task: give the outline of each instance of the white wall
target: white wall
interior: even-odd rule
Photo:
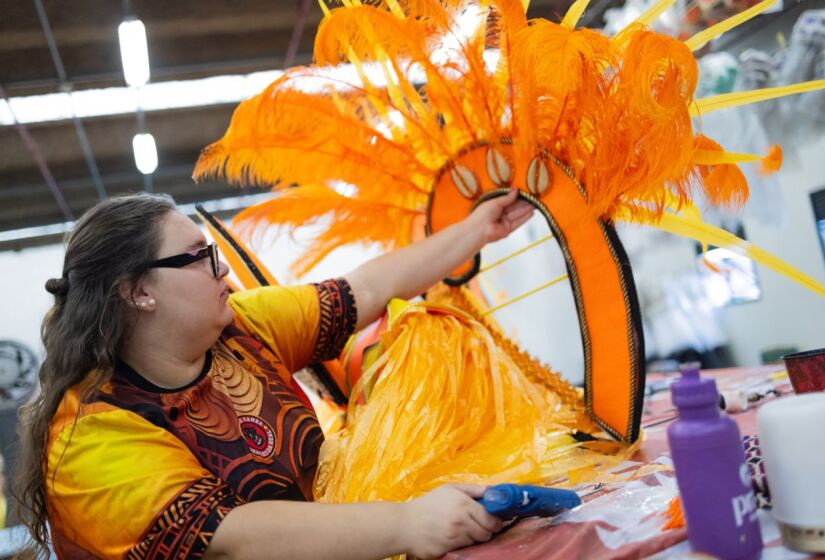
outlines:
[[[45,290],[45,281],[53,277],[59,277],[62,271],[64,249],[62,245],[52,245],[23,250],[0,252],[0,311],[0,339],[10,339],[22,342],[40,354],[42,347],[39,334],[40,325],[45,314],[53,303],[53,296]]]
[[[818,296],[783,277],[760,266],[759,276],[763,292],[762,301],[729,307],[723,317],[723,323],[729,334],[734,357],[742,365],[759,365],[761,351],[782,346],[795,346],[802,350],[825,347],[825,298]],[[825,134],[815,141],[801,148],[797,157],[789,158],[778,176],[784,200],[784,219],[781,227],[766,226],[751,217],[744,220],[748,240],[779,256],[819,282],[825,285],[825,260],[816,231],[810,193],[825,188]]]
[[[523,349],[574,384],[582,384],[584,379],[584,357],[576,307],[570,283],[563,281],[494,312],[493,319],[498,322],[504,332],[519,343]],[[552,239],[478,276],[480,285],[494,305],[502,303],[538,287],[567,272],[564,258],[557,242]],[[550,230],[544,217],[536,212],[529,222],[506,239],[485,247],[482,253],[482,268],[548,235]]]

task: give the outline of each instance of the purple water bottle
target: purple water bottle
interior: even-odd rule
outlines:
[[[750,559],[759,557],[763,546],[757,514],[756,500],[754,495],[737,424],[719,409],[719,394],[714,380],[700,377],[698,362],[681,366],[682,378],[671,386],[673,404],[679,409],[679,417],[668,429],[668,437],[691,547],[697,552],[707,553],[723,559]]]

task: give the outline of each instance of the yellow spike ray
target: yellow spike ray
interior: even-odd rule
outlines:
[[[483,311],[481,315],[485,316],[496,311],[537,293],[540,291],[559,283],[570,278],[566,273],[539,286],[511,299],[497,305],[489,308]]]
[[[649,26],[665,11],[678,0],[659,0],[659,1],[650,6],[647,10],[632,22],[631,25],[638,23]]]
[[[672,192],[666,191],[665,202],[665,207],[676,213],[681,214],[694,221],[703,223],[701,212],[699,210],[691,201],[680,201]],[[701,243],[703,256],[708,252],[708,242],[700,242]]]
[[[385,77],[386,85],[386,90],[391,103],[395,106],[395,110],[401,113],[404,118],[408,118],[407,109],[407,104],[406,99],[402,93],[396,81],[394,74],[390,69],[388,65],[388,59],[384,53],[379,50],[377,53],[377,59],[380,67]],[[394,138],[399,130],[399,127],[390,118],[385,124],[391,129]]]
[[[385,1],[391,12],[394,16],[400,19],[404,19],[406,17],[404,12],[400,5],[398,4],[397,0],[385,0]]]
[[[498,266],[523,253],[541,244],[554,238],[554,234],[550,234],[521,248],[497,260],[490,264],[480,268],[479,273],[480,274]]]
[[[724,164],[743,163],[756,161],[760,161],[765,157],[759,155],[747,153],[739,153],[723,151],[705,150],[695,150],[690,163],[702,165],[717,165]]]
[[[364,88],[367,93],[367,97],[370,103],[376,110],[382,118],[387,119],[388,115],[386,107],[381,101],[377,93],[377,89],[368,78],[362,63],[353,49],[349,46],[348,51],[348,58],[360,79]]]
[[[573,30],[590,2],[588,0],[576,0],[570,7],[562,20],[561,25]]]
[[[680,201],[671,191],[666,191],[664,205],[673,212],[681,214],[698,221],[701,221],[701,213],[697,207],[690,201]]]
[[[755,103],[790,95],[825,89],[825,80],[816,80],[797,84],[740,92],[736,92],[697,99],[690,107],[690,116],[698,116],[722,109]]]
[[[653,220],[633,220],[680,236],[696,240],[701,243],[727,248],[745,256],[764,266],[773,270],[820,296],[825,298],[825,286],[809,276],[772,254],[748,242],[725,230],[689,217],[666,212],[658,223]]]
[[[318,0],[321,9],[324,17],[327,17],[331,14],[330,10],[326,4],[324,0]]]
[[[684,44],[694,51],[701,47],[709,41],[719,36],[761,13],[779,0],[763,0],[763,1],[740,13],[706,29],[697,33],[685,41]]]

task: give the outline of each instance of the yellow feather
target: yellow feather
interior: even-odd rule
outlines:
[[[790,95],[825,89],[825,79],[783,86],[747,91],[730,93],[696,99],[690,108],[690,115],[694,117],[720,110],[769,100]]]
[[[706,29],[697,33],[684,42],[690,49],[694,51],[698,49],[714,38],[719,36],[750,19],[758,15],[774,4],[779,0],[763,0],[763,1],[740,13]]]
[[[405,15],[403,10],[396,0],[385,0],[385,1],[391,12],[394,16],[400,19],[404,19]]]
[[[714,165],[751,162],[756,161],[761,161],[764,157],[755,154],[745,153],[737,153],[724,151],[704,150],[697,150],[693,152],[692,163],[700,165]]]
[[[638,213],[623,212],[619,219],[648,225],[673,234],[692,239],[704,244],[708,244],[729,249],[745,256],[764,266],[773,270],[820,296],[825,297],[825,286],[806,274],[765,250],[748,242],[725,230],[705,223],[697,219],[668,212],[658,218],[642,208]]]
[[[659,1],[650,6],[644,13],[631,23],[631,25],[638,23],[644,25],[649,26],[665,11],[678,0],[659,0]]]
[[[574,29],[588,5],[590,0],[576,0],[570,7],[562,20],[561,25],[570,29]]]

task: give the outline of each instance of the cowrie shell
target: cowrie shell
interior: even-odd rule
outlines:
[[[471,170],[461,165],[457,165],[450,170],[450,175],[459,192],[466,198],[471,199],[475,197],[479,190],[479,186],[478,181]]]
[[[511,167],[507,160],[501,153],[492,148],[487,151],[486,157],[487,173],[492,182],[496,185],[501,187],[509,184],[511,173]]]
[[[534,158],[530,163],[528,167],[526,181],[528,190],[532,195],[540,196],[548,189],[551,183],[551,177],[548,169],[545,163],[539,158]]]

